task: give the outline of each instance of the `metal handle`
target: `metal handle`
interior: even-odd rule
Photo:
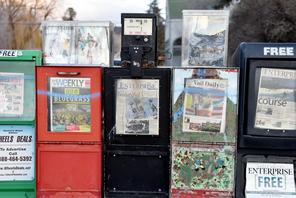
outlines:
[[[80,74],[80,72],[57,72],[57,75],[66,76],[76,76]]]

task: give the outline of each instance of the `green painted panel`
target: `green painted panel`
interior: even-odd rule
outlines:
[[[35,198],[36,196],[34,191],[0,191],[0,197],[7,198]]]
[[[24,191],[33,191],[36,187],[36,180],[31,180],[33,181],[1,181],[0,184],[0,192],[5,191],[16,191],[20,189]]]
[[[42,57],[42,52],[38,50],[4,50],[0,49],[0,61],[6,61],[4,60],[11,61],[31,61],[35,62],[35,65],[41,65]]]

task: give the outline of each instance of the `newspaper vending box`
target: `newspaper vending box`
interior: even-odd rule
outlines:
[[[104,196],[110,198],[118,197],[143,198],[150,197],[161,198],[168,197],[169,189],[169,166],[170,152],[169,150],[170,140],[170,69],[162,68],[141,69],[141,75],[136,77],[132,76],[132,70],[125,68],[105,68],[104,71],[104,135]]]
[[[1,144],[0,149],[1,153],[0,162],[0,197],[23,198],[34,198],[36,189],[35,184],[35,145],[36,141],[35,134],[35,66],[41,64],[41,51],[25,50],[0,50],[0,135],[0,140]]]
[[[242,43],[235,53],[234,57],[234,61],[236,65],[240,66],[240,82],[238,132],[236,178],[236,197],[241,198],[282,197],[291,198],[296,196],[295,182],[296,136],[296,108],[295,104],[296,100],[295,96],[296,90],[296,68],[295,43]]]
[[[170,197],[175,198],[203,197],[212,198],[219,198],[224,197],[230,198],[234,196],[235,151],[236,149],[237,117],[237,86],[238,68],[212,67],[173,68],[173,81],[172,90],[173,94],[172,107],[172,135],[171,148],[172,152],[171,167],[171,185]]]
[[[241,70],[240,72],[239,117],[238,146],[241,148],[292,149],[296,149],[296,106],[295,104],[296,100],[295,96],[296,88],[296,56],[294,53],[296,44],[290,43],[242,43],[235,53],[235,64],[240,66]]]
[[[102,159],[101,108],[101,76],[102,70],[100,67],[50,66],[37,67],[37,112],[38,118],[37,125],[37,197],[44,198],[49,198],[54,197],[58,198],[71,197],[101,197],[102,189],[101,181],[102,177]]]
[[[44,57],[43,61],[45,65],[56,65],[95,66],[99,65],[105,67],[109,67],[113,63],[112,46],[112,41],[113,23],[106,21],[43,21],[42,25],[43,47]]]

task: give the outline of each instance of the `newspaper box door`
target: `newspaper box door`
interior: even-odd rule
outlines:
[[[40,64],[41,60],[41,51],[23,50],[0,50],[0,124],[35,124],[35,65]]]
[[[106,68],[104,71],[104,98],[106,99],[104,102],[104,110],[105,114],[104,118],[105,142],[106,145],[118,144],[137,145],[168,145],[170,138],[170,69],[164,69],[155,68],[151,69],[143,69],[143,77],[140,79],[136,79],[132,78],[129,69],[121,68]]]
[[[38,81],[37,79],[37,101],[38,129],[38,142],[55,141],[74,141],[79,142],[83,141],[100,142],[101,132],[101,68],[59,67],[39,67],[37,70]]]

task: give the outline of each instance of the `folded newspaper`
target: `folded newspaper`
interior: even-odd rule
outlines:
[[[49,101],[50,107],[49,115],[50,121],[50,131],[55,132],[90,132],[91,121],[90,114],[90,78],[64,78],[52,77],[49,79],[50,91]]]
[[[225,133],[226,108],[226,96],[227,80],[217,79],[187,79],[185,83],[185,94],[184,105],[183,128],[183,132],[208,132]]]
[[[0,75],[0,114],[6,116],[20,116],[23,114],[24,108],[24,74],[22,73],[9,73],[1,72]]]
[[[133,135],[159,135],[159,80],[125,79],[121,79],[117,81],[116,100],[116,134]]]
[[[295,106],[296,98],[295,96],[296,92],[296,70],[278,69],[262,68],[261,72],[257,102],[255,121],[255,127],[265,129],[296,130],[296,104]]]

